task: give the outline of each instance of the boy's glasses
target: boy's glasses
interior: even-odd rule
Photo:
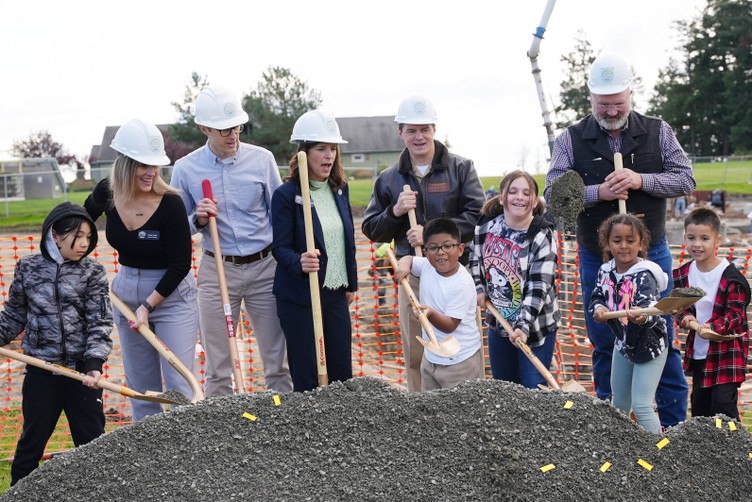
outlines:
[[[452,251],[456,247],[460,245],[457,243],[445,243],[441,245],[434,245],[424,246],[424,250],[429,254],[437,254],[440,248],[444,253],[448,253]]]
[[[229,137],[232,132],[236,132],[239,134],[243,132],[245,128],[245,124],[241,124],[241,125],[230,128],[219,130],[218,130],[221,137]]]

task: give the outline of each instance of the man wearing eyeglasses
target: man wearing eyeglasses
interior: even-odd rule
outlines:
[[[423,225],[433,219],[443,217],[451,219],[460,227],[462,242],[466,244],[466,250],[459,262],[467,266],[470,245],[485,197],[483,188],[472,161],[449,152],[446,146],[434,139],[437,114],[430,100],[420,94],[403,99],[395,118],[400,136],[406,147],[395,164],[387,168],[378,176],[362,224],[363,233],[374,242],[395,242],[395,254],[399,257],[415,254],[415,249],[423,246]],[[405,359],[408,391],[421,391],[420,366],[424,347],[415,339],[422,336],[421,325],[412,313],[408,296],[400,289],[398,301],[403,354]],[[408,213],[414,209],[418,225],[411,230]],[[419,292],[419,280],[410,274],[409,283],[415,292]],[[411,190],[403,191],[404,185],[409,185]]]
[[[287,362],[285,338],[277,317],[276,304],[272,289],[276,263],[272,255],[271,198],[275,189],[282,184],[274,156],[267,149],[241,142],[240,137],[249,118],[236,94],[218,86],[211,86],[202,90],[195,102],[195,122],[208,140],[204,146],[175,162],[171,184],[179,189],[188,214],[193,234],[201,231],[203,252],[198,273],[198,297],[201,338],[206,356],[206,397],[232,394],[232,370],[225,316],[218,283],[216,259],[223,260],[233,319],[238,320],[241,302],[245,301],[262,360],[267,388],[280,392],[292,392],[292,383]],[[208,225],[210,214],[216,217],[222,257],[215,255]],[[202,183],[206,178],[211,184],[214,199],[204,198]]]
[[[598,226],[610,216],[619,212],[618,201],[626,201],[626,210],[643,219],[651,234],[649,259],[659,264],[671,281],[664,295],[672,290],[672,258],[665,235],[667,198],[691,194],[696,186],[691,164],[669,125],[660,119],[643,115],[631,110],[632,70],[619,55],[606,53],[597,57],[592,64],[588,84],[593,113],[568,128],[556,139],[543,197],[550,201],[552,182],[569,170],[574,170],[582,177],[585,187],[584,210],[578,217],[576,234],[579,247],[583,299],[588,336],[593,344],[593,374],[596,392],[599,398],[608,399],[611,395],[610,379],[614,337],[606,325],[594,322],[587,309],[602,259],[597,236]],[[661,423],[666,428],[686,419],[688,386],[682,371],[681,355],[673,343],[674,332],[672,316],[667,316],[670,349],[656,396]],[[622,153],[624,170],[615,171],[614,152]]]

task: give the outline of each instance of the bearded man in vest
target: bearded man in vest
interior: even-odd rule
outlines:
[[[593,372],[596,394],[601,399],[609,399],[611,395],[610,379],[614,337],[607,325],[595,322],[587,312],[597,273],[603,261],[597,235],[598,226],[611,215],[619,212],[618,201],[625,200],[627,211],[642,219],[651,233],[649,259],[659,264],[669,278],[669,284],[663,295],[672,290],[672,259],[665,233],[667,198],[691,194],[696,186],[691,164],[670,126],[660,119],[643,115],[631,110],[631,86],[634,79],[629,65],[619,55],[606,53],[597,57],[591,65],[589,85],[592,113],[566,129],[556,140],[544,192],[545,200],[550,200],[552,182],[569,170],[575,170],[584,181],[584,210],[578,217],[576,234],[580,253],[580,270],[588,336],[593,346]],[[666,316],[670,348],[666,364],[655,396],[662,427],[673,426],[686,419],[688,386],[682,371],[681,353],[674,345],[674,323],[671,316]],[[622,153],[624,170],[615,171],[614,152]]]

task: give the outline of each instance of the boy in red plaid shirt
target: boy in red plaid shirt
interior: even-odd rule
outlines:
[[[712,416],[721,413],[736,420],[740,420],[737,403],[738,388],[745,379],[749,337],[746,309],[750,302],[750,288],[747,281],[734,265],[716,255],[715,251],[721,241],[719,216],[708,208],[700,208],[691,212],[686,218],[684,224],[685,231],[684,240],[687,251],[693,260],[673,271],[674,288],[697,287],[707,292],[706,296],[689,309],[679,312],[676,316],[681,328],[689,329],[691,321],[697,322],[701,328],[708,328],[720,334],[745,333],[740,337],[721,342],[705,340],[692,330],[688,334],[684,359],[684,371],[692,376],[691,407],[692,416]]]

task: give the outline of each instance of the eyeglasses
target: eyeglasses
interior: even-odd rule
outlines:
[[[613,109],[617,111],[622,111],[626,110],[628,104],[624,103],[614,104],[606,104],[596,103],[596,108],[600,111],[607,111],[611,109]]]
[[[444,253],[448,253],[452,251],[456,247],[460,245],[457,243],[445,243],[441,245],[433,245],[425,246],[424,249],[427,253],[432,254],[437,254],[440,248]]]
[[[218,131],[221,137],[229,137],[232,132],[236,132],[239,134],[243,132],[245,128],[245,124],[241,124],[241,125],[230,128],[219,130]]]

